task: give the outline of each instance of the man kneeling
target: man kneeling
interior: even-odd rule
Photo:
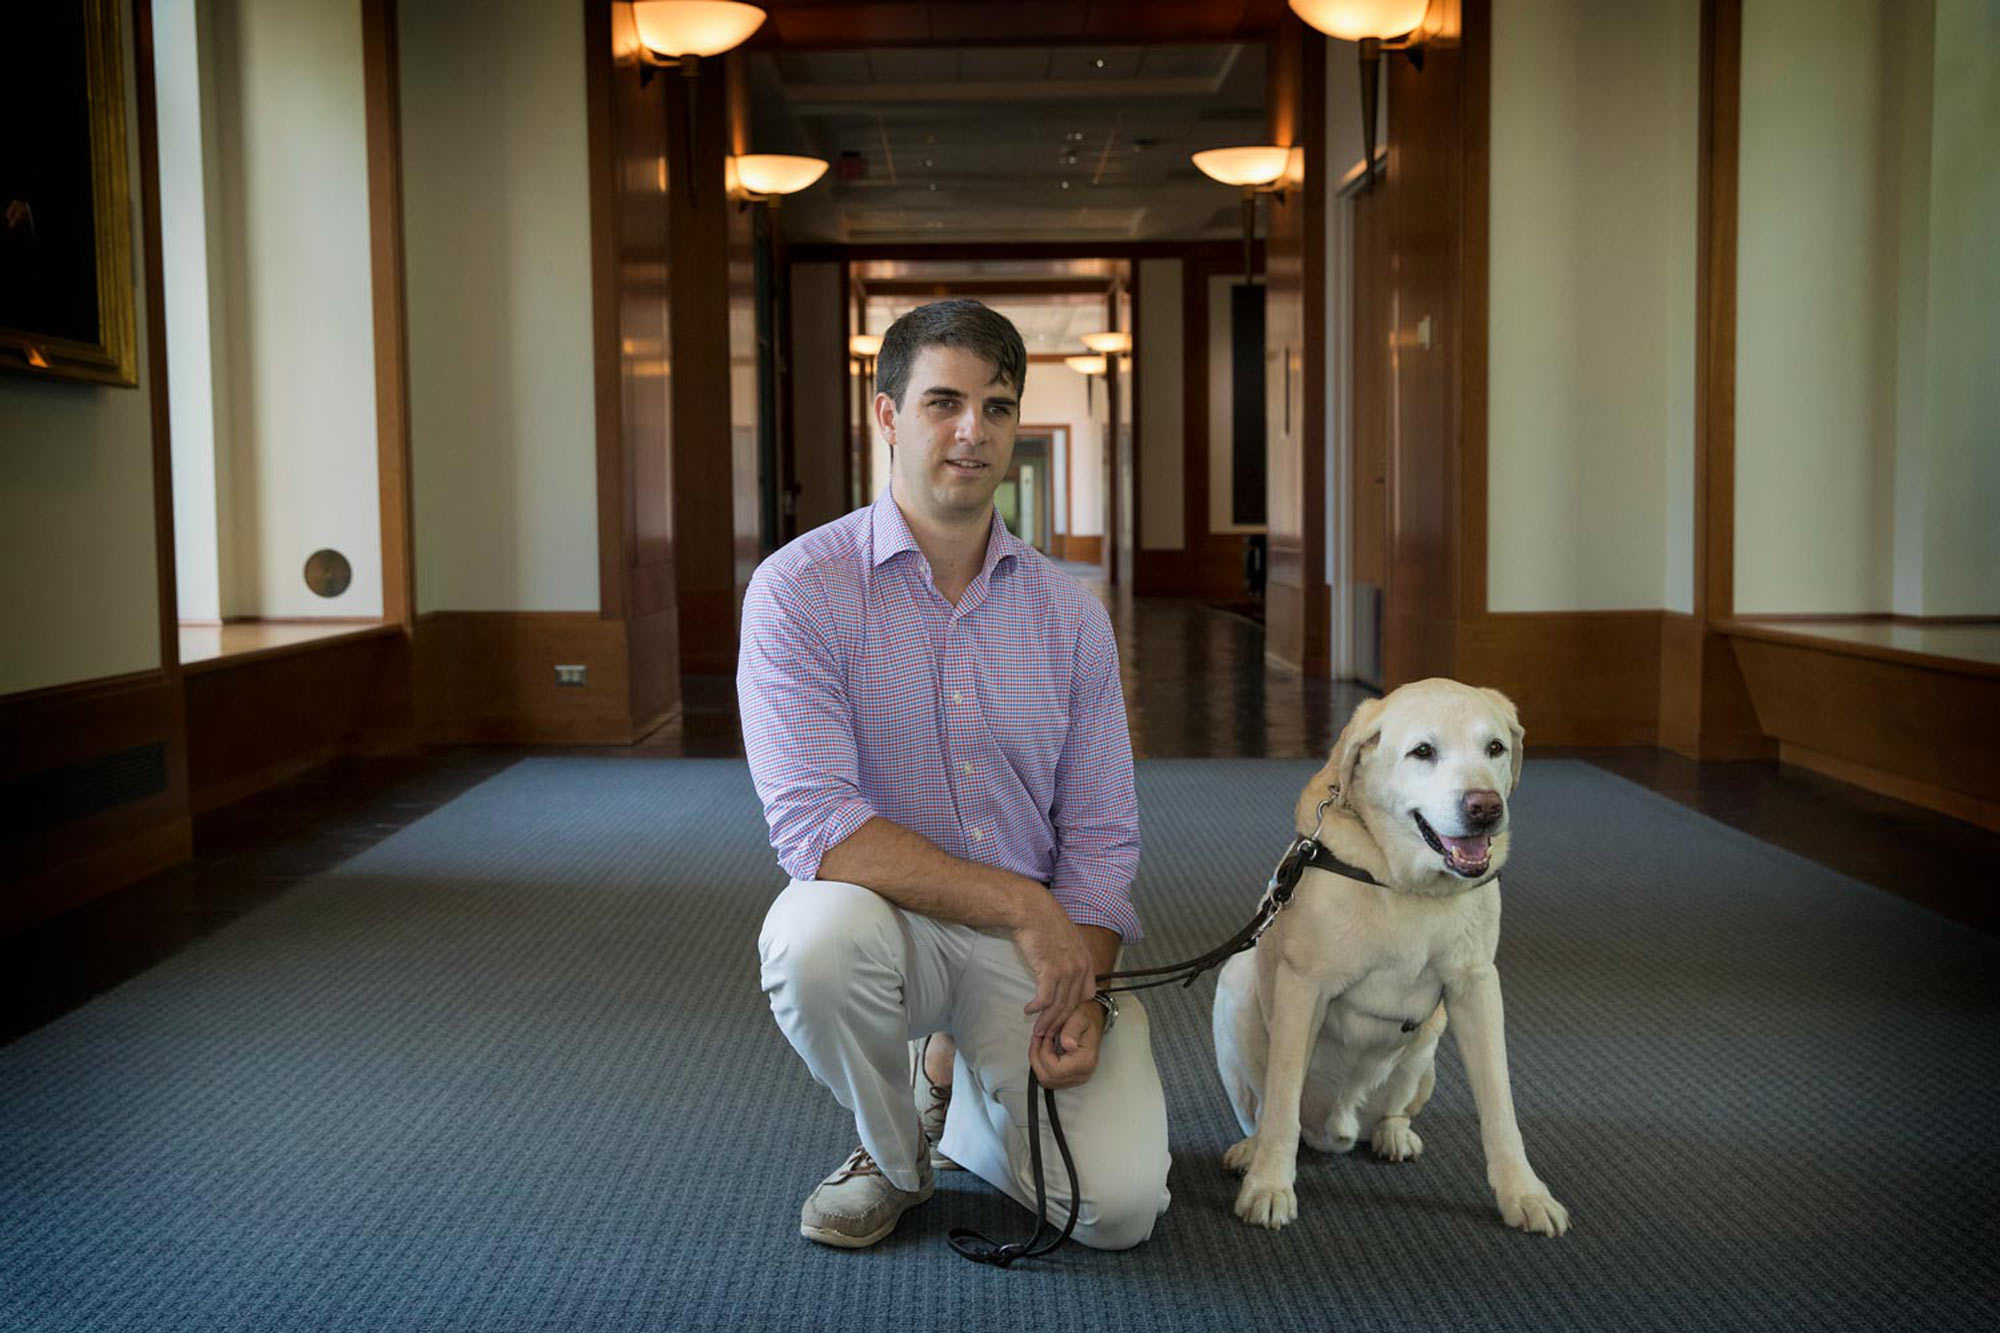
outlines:
[[[1115,643],[1104,607],[1046,559],[1007,531],[992,501],[1011,460],[1028,358],[1010,322],[976,301],[943,301],[907,313],[888,330],[877,358],[876,420],[891,448],[891,486],[870,506],[802,536],[762,563],[745,596],[738,688],[746,750],[780,863],[794,878],[769,911],[759,939],[763,985],[780,1028],[811,1071],[854,1114],[861,1146],[806,1199],[802,1234],[849,1249],[876,1243],[932,1191],[936,1166],[961,1165],[1030,1207],[1035,1199],[1026,1126],[1030,1069],[1052,1090],[1082,1180],[1076,1239],[1101,1249],[1127,1248],[1145,1239],[1170,1198],[1164,1100],[1142,1005],[1096,994],[1094,980],[1140,932],[1129,894],[1140,851],[1130,749]],[[1068,1215],[1067,1181],[1057,1171],[1047,1183],[1055,1222]],[[912,1098],[912,1044],[923,1053]]]

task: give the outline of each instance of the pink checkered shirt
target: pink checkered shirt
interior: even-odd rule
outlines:
[[[1038,552],[1009,534],[995,511],[983,567],[954,608],[940,593],[898,507],[886,489],[874,504],[808,533],[766,559],[749,584],[743,612],[738,692],[746,750],[780,865],[796,879],[814,879],[824,853],[877,815],[919,834],[953,857],[987,863],[1046,883],[1073,922],[1110,928],[1130,942],[1141,936],[1130,892],[1139,857],[1139,833],[1129,736],[1115,643],[1104,607]]]

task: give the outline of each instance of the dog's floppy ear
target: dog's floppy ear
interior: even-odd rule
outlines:
[[[1510,736],[1509,747],[1511,759],[1510,791],[1518,787],[1520,782],[1524,758],[1524,730],[1519,720],[1517,707],[1507,696],[1495,689],[1481,687],[1480,692],[1494,707]]]
[[[1335,744],[1329,766],[1332,771],[1329,777],[1339,782],[1341,806],[1349,806],[1357,768],[1366,751],[1380,739],[1380,720],[1383,704],[1380,699],[1364,700],[1356,709]]]

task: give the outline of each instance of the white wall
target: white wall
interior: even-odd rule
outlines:
[[[1134,357],[1138,365],[1138,432],[1136,467],[1141,490],[1139,547],[1143,549],[1179,549],[1185,546],[1184,497],[1184,447],[1182,262],[1176,259],[1142,260],[1136,265],[1137,293]]]
[[[1735,604],[1741,613],[1881,611],[1891,600],[1896,372],[1895,314],[1900,133],[1884,76],[1895,58],[1893,0],[1748,0],[1743,9],[1743,50],[1760,55],[1743,61],[1738,244]]]
[[[216,136],[222,245],[209,259],[222,267],[227,317],[214,329],[219,382],[227,385],[227,430],[217,435],[219,464],[233,509],[224,527],[222,606],[224,614],[377,616],[382,608],[362,42],[359,8],[349,0],[204,0],[214,22]],[[322,546],[340,550],[353,565],[353,584],[338,598],[320,599],[302,581],[304,561]]]
[[[1611,8],[1578,0],[1496,0],[1493,19],[1489,375],[1488,604],[1493,611],[1566,611],[1692,607],[1693,355],[1699,64],[1698,0],[1634,0]]]
[[[1107,389],[1102,378],[1090,380],[1060,363],[1047,362],[1029,366],[1020,418],[1023,424],[1067,426],[1066,458],[1058,460],[1054,494],[1055,522],[1053,530],[1075,536],[1102,534],[1102,445],[1099,429],[1092,418],[1093,406],[1100,407]]]
[[[212,56],[212,46],[199,38],[196,0],[156,0],[153,9],[164,294],[167,334],[177,607],[180,620],[219,621],[221,613],[215,378],[212,354],[209,180],[214,172],[213,89],[205,96],[202,68]]]
[[[137,122],[129,5],[120,4],[119,22],[125,48],[126,130],[139,383],[137,390],[0,375],[0,625],[0,695],[160,667],[152,461],[151,394],[144,268],[142,264]]]
[[[1896,611],[1924,615],[2000,615],[2000,159],[2000,5],[1991,0],[1936,0],[1933,100],[1929,119],[1926,320],[1920,441],[1899,440],[1899,452],[1922,453],[1922,500],[1908,517],[1899,505],[1898,532],[1920,512],[1923,563],[1915,597],[1898,596]]]
[[[1736,605],[1743,614],[1895,612],[1919,615],[1990,615],[2000,611],[2000,434],[2000,381],[1993,373],[2000,341],[2000,164],[1991,147],[2000,130],[2000,5],[1984,0],[1752,0],[1744,8],[1745,50],[1783,50],[1781,61],[1745,61],[1739,235]]]
[[[429,0],[399,5],[411,439],[419,610],[594,610],[599,606],[588,156],[581,18],[575,6],[522,0]]]

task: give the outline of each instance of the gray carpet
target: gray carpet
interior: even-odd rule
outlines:
[[[1990,1328],[2000,1324],[1995,943],[1574,762],[1531,763],[1519,797],[1501,952],[1514,1083],[1529,1154],[1575,1221],[1559,1242],[1507,1231],[1490,1201],[1463,1072],[1448,1042],[1418,1164],[1303,1157],[1300,1222],[1275,1236],[1238,1224],[1217,1155],[1235,1135],[1210,1059],[1206,983],[1151,1002],[1174,1134],[1173,1205],[1150,1244],[1122,1256],[1071,1248],[1029,1269],[998,1273],[954,1258],[942,1238],[956,1224],[1013,1235],[1023,1214],[961,1173],[876,1251],[836,1254],[796,1235],[799,1199],[850,1148],[851,1128],[783,1045],[755,987],[754,928],[778,885],[744,767],[738,762],[541,759],[521,763],[366,853],[0,1053],[0,1328],[50,1330],[651,1330],[706,1327],[1069,1329]],[[1140,893],[1154,933],[1137,962],[1183,956],[1219,939],[1248,912],[1310,765],[1267,761],[1148,761],[1139,768],[1147,847]]]

